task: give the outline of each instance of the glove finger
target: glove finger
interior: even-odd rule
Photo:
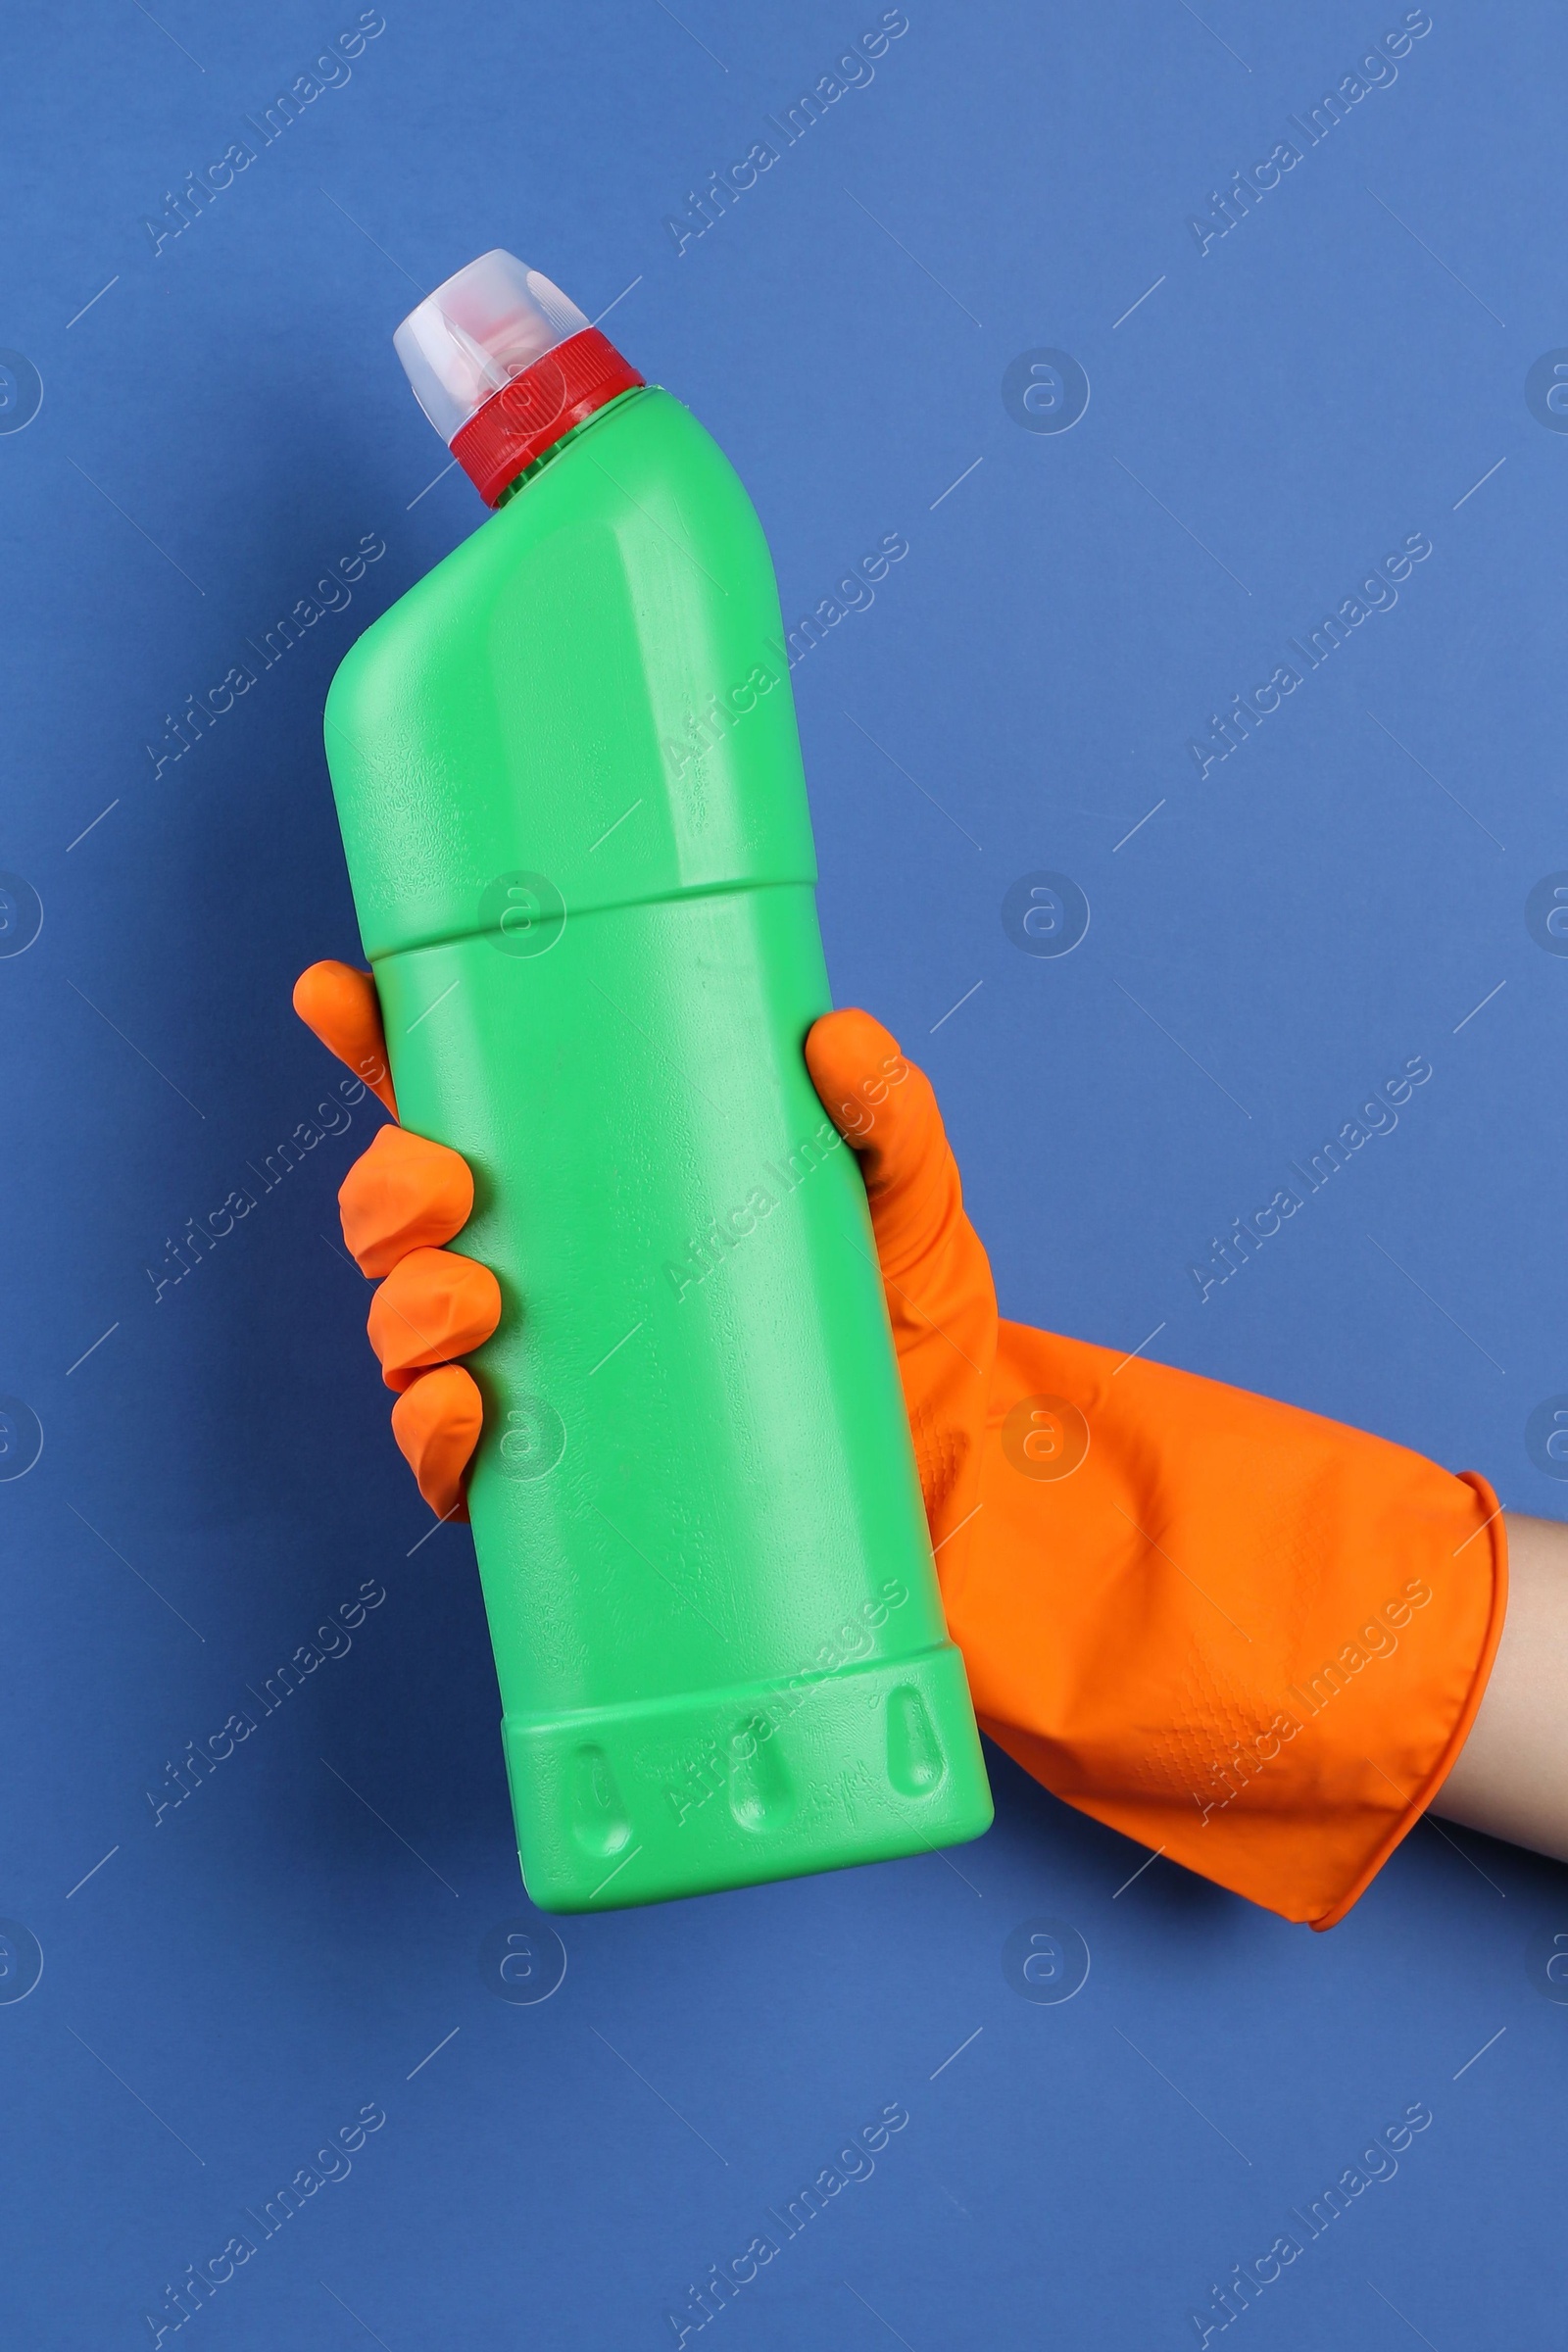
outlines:
[[[459,1365],[447,1364],[419,1375],[394,1403],[391,1423],[396,1441],[415,1473],[421,1495],[439,1517],[467,1521],[468,1514],[464,1495],[464,1478],[482,1430],[481,1395],[470,1375]]]
[[[349,1171],[338,1193],[344,1241],[363,1273],[373,1278],[385,1277],[407,1253],[449,1242],[466,1224],[473,1205],[473,1180],[466,1162],[458,1152],[394,1125],[381,1128]]]
[[[469,1352],[492,1335],[500,1319],[502,1303],[498,1281],[490,1268],[451,1250],[425,1248],[403,1256],[373,1295],[367,1327],[388,1387],[406,1391],[415,1372]]]
[[[397,1110],[387,1060],[382,1023],[373,976],[336,960],[321,960],[308,968],[296,981],[292,1002],[297,1014],[326,1047],[371,1088],[395,1118]]]

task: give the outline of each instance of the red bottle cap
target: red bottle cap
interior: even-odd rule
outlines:
[[[553,283],[499,248],[466,267],[436,289],[402,322],[393,339],[417,400],[490,506],[498,505],[512,482],[562,437],[620,393],[643,385],[644,379]]]
[[[564,435],[622,392],[643,385],[645,380],[602,334],[590,326],[568,338],[517,375],[486,402],[455,436],[450,447],[489,506],[496,506],[511,483]]]

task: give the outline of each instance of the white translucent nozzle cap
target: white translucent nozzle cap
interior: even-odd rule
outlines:
[[[546,277],[504,250],[494,249],[458,271],[421,302],[395,330],[394,345],[416,396],[432,425],[449,446],[463,427],[493,395],[558,344],[589,327],[591,321]]]

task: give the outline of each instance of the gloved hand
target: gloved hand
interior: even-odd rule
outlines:
[[[981,1728],[1058,1797],[1289,1919],[1335,1925],[1428,1804],[1462,1746],[1485,1688],[1504,1617],[1507,1549],[1496,1496],[1476,1473],[1457,1477],[1391,1443],[1194,1375],[1000,1319],[988,1259],[963,1210],[958,1175],[929,1082],[867,1013],[843,1009],[815,1023],[805,1055],[823,1104],[860,1159],[949,1627],[963,1653]],[[370,1336],[398,1396],[393,1427],[433,1509],[455,1516],[482,1414],[472,1379],[448,1359],[494,1330],[500,1299],[486,1270],[443,1248],[469,1213],[472,1186],[457,1153],[386,1128],[351,1172],[341,1191],[346,1240],[365,1272],[386,1276],[371,1305]],[[300,1014],[362,1076],[386,1069],[372,980],[342,965],[315,965],[294,992]]]

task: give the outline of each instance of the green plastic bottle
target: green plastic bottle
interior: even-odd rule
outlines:
[[[498,513],[365,632],[339,668],[326,705],[326,746],[362,937],[376,977],[402,1120],[464,1153],[475,1175],[475,1209],[457,1246],[496,1270],[505,1305],[497,1335],[469,1360],[486,1411],[468,1500],[503,1702],[505,1750],[525,1886],[548,1911],[612,1908],[932,1849],[980,1835],[993,1813],[961,1659],[947,1637],[859,1174],[810,1085],[802,1041],[830,999],[814,906],[814,858],[774,574],[758,518],[732,467],[686,408],[642,380],[548,279],[492,252],[428,296],[395,337],[419,401]]]

